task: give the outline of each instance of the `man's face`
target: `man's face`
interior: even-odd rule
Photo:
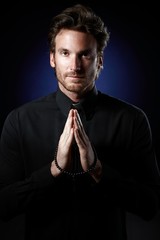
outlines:
[[[57,77],[59,86],[62,91],[73,92],[81,95],[86,92],[90,90],[94,85],[96,79],[98,75],[99,69],[102,64],[102,59],[97,57],[97,43],[95,39],[91,34],[66,29],[62,29],[57,35],[55,41],[55,52],[50,54],[50,60],[51,66],[55,68],[55,72]]]

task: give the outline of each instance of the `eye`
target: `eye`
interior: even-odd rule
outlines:
[[[93,55],[90,51],[86,51],[81,54],[81,55],[83,58],[90,59],[94,56]]]
[[[60,54],[63,56],[68,56],[69,54],[70,53],[66,50],[62,50],[61,52],[60,50]]]

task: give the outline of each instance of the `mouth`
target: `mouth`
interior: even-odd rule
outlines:
[[[83,78],[83,76],[79,75],[69,75],[66,77],[73,78]]]
[[[77,82],[81,81],[84,77],[78,75],[74,75],[73,77],[73,75],[70,75],[66,77],[68,78],[72,81]]]

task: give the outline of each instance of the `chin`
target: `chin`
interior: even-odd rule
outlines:
[[[81,85],[77,86],[77,84],[73,84],[75,85],[71,85],[65,88],[69,91],[74,92],[80,93],[79,92],[83,91],[84,87]]]

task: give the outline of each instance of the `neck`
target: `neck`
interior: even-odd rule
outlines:
[[[59,84],[59,87],[62,92],[74,102],[76,103],[81,101],[83,99],[87,92],[91,90],[93,88],[87,89],[85,89],[87,90],[82,92],[78,93],[80,92],[75,92],[69,91],[63,87],[63,86]]]

